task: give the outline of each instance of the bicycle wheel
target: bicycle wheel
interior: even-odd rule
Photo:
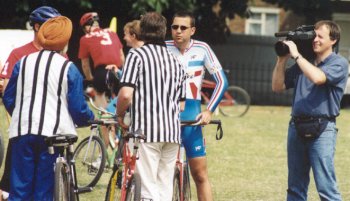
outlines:
[[[226,92],[225,93],[223,98],[219,105],[219,110],[224,116],[233,117],[240,117],[246,114],[249,108],[250,104],[250,97],[248,93],[243,89],[239,87],[235,86],[229,86]]]
[[[190,180],[189,169],[187,165],[184,165],[183,170],[183,193],[184,199],[182,200],[186,201],[190,201],[191,199],[191,195]]]
[[[176,168],[175,171],[173,182],[173,192],[172,201],[180,201],[181,199],[180,200],[181,195],[180,186],[180,172],[178,168]]]
[[[56,163],[55,172],[55,176],[54,189],[55,187],[54,196],[54,200],[57,201],[70,201],[70,183],[68,175],[69,169],[69,168],[66,163],[61,162],[57,162],[59,163]]]
[[[126,201],[140,201],[141,199],[141,180],[140,176],[136,173],[135,172],[130,180],[130,183],[127,188],[126,197]]]
[[[76,170],[79,174],[78,183],[78,187],[94,187],[99,180],[104,170],[105,165],[106,161],[106,149],[103,141],[97,136],[93,136],[89,142],[90,136],[82,140],[77,147],[74,153],[73,158],[75,160]]]
[[[121,197],[121,188],[122,178],[123,168],[120,168],[117,170],[112,174],[108,184],[107,190],[105,198],[105,201],[120,201]]]

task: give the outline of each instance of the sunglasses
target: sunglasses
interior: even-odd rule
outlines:
[[[181,24],[181,26],[177,25],[173,25],[170,27],[174,30],[178,30],[179,27],[181,31],[184,31],[188,29],[189,28],[191,27],[182,26]]]

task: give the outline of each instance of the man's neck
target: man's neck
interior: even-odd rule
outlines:
[[[192,40],[189,41],[185,43],[180,44],[176,44],[177,47],[181,53],[182,54],[184,54],[185,51],[187,51],[185,50],[189,48],[190,42]]]
[[[316,56],[315,63],[316,61],[316,65],[317,65],[323,61],[330,55],[332,54],[333,50],[331,49],[327,50],[325,52],[317,54]]]

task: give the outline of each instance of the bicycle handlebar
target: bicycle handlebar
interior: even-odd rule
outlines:
[[[109,119],[105,119],[93,120],[89,120],[88,123],[91,124],[106,125],[114,124],[118,124],[118,122],[113,118]]]
[[[112,115],[114,116],[115,114],[108,111],[104,108],[100,107],[98,107],[94,104],[93,99],[89,94],[85,93],[84,92],[84,96],[89,99],[89,101],[93,108],[103,113],[107,114]]]
[[[216,124],[217,126],[216,136],[216,140],[221,140],[223,136],[223,132],[221,124],[221,120],[212,120],[207,124]],[[202,125],[200,120],[184,120],[186,121],[181,121],[181,126],[193,126]]]

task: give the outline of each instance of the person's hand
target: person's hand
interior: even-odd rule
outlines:
[[[106,65],[105,69],[110,70],[116,71],[114,70],[117,69],[118,69],[116,65],[114,64],[108,64],[110,65]]]
[[[212,117],[212,112],[208,110],[206,110],[202,112],[198,115],[197,115],[196,119],[199,120],[197,119],[201,119],[201,124],[206,125],[211,121]]]
[[[289,49],[290,55],[291,56],[293,57],[291,58],[295,58],[300,55],[300,54],[295,43],[293,41],[289,40],[286,40],[282,42],[287,45]]]
[[[129,129],[129,125],[125,124],[124,121],[124,116],[117,116],[117,121],[120,127],[122,127],[122,129],[127,130]]]

